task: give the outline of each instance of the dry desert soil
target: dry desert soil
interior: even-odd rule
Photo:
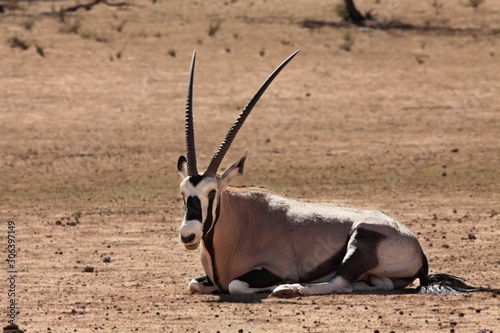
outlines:
[[[8,220],[15,231],[15,284],[16,324],[27,332],[499,332],[500,303],[496,293],[443,296],[396,294],[346,294],[279,299],[263,295],[240,297],[224,295],[192,295],[187,292],[187,281],[203,273],[198,251],[188,251],[180,244],[178,230],[183,214],[176,163],[179,155],[184,154],[184,109],[187,74],[192,51],[198,50],[194,106],[199,168],[205,167],[228,128],[255,90],[278,64],[296,49],[302,50],[272,84],[240,132],[221,166],[225,167],[249,151],[244,175],[236,184],[263,186],[290,198],[382,210],[407,226],[417,235],[430,262],[430,271],[457,275],[476,285],[500,288],[500,1],[447,0],[425,1],[381,0],[356,1],[361,12],[370,12],[374,20],[358,27],[341,20],[335,1],[237,0],[178,0],[110,1],[67,12],[77,1],[0,1],[0,230],[3,258],[7,258]],[[2,264],[0,288],[2,324],[8,325],[8,265]]]

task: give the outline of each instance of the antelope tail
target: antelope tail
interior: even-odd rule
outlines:
[[[498,293],[500,289],[493,289],[489,287],[477,287],[469,285],[461,278],[450,274],[442,273],[428,274],[428,262],[426,256],[423,255],[424,262],[418,277],[420,281],[420,285],[415,289],[415,293],[423,294],[444,295],[456,295],[473,292],[491,292]]]
[[[477,287],[471,286],[465,283],[464,280],[456,276],[451,275],[443,273],[437,273],[428,275],[420,279],[420,285],[417,289],[417,293],[424,294],[447,295],[460,294],[472,292],[479,292],[484,291],[491,292],[495,292],[495,289],[488,288],[482,287]]]

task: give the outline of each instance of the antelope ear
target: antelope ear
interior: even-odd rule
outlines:
[[[187,160],[185,156],[180,156],[177,163],[177,168],[182,178],[183,179],[184,179],[188,176],[187,169]]]
[[[226,181],[226,184],[228,184],[234,179],[239,176],[243,175],[244,168],[244,164],[247,156],[246,152],[245,155],[237,162],[233,164],[228,168],[225,170],[221,177],[222,179]]]

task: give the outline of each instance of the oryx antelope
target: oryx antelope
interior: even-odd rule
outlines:
[[[193,53],[189,74],[185,117],[186,155],[179,158],[177,168],[183,179],[180,186],[185,208],[185,214],[180,229],[180,238],[186,249],[193,250],[202,245],[201,259],[206,275],[190,281],[188,287],[191,292],[209,293],[217,291],[224,293],[241,294],[269,291],[275,296],[319,294],[402,289],[412,283],[417,277],[420,281],[419,292],[432,293],[447,293],[484,290],[466,285],[458,278],[445,274],[428,275],[428,265],[427,260],[415,235],[404,226],[380,211],[346,208],[295,201],[258,188],[232,188],[230,182],[243,174],[246,154],[221,174],[216,173],[234,138],[254,106],[273,80],[298,52],[297,50],[274,71],[250,100],[228,132],[204,173],[200,174],[197,168],[192,107],[193,79],[196,53]]]

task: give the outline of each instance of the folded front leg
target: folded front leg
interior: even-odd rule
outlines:
[[[217,289],[213,283],[209,278],[207,275],[206,275],[191,280],[188,285],[188,290],[192,293],[197,293],[208,294],[217,291]]]
[[[267,291],[271,291],[276,288],[277,284],[281,282],[280,278],[269,271],[268,270],[259,268],[251,271],[237,278],[230,282],[228,288],[230,294],[250,294]]]

